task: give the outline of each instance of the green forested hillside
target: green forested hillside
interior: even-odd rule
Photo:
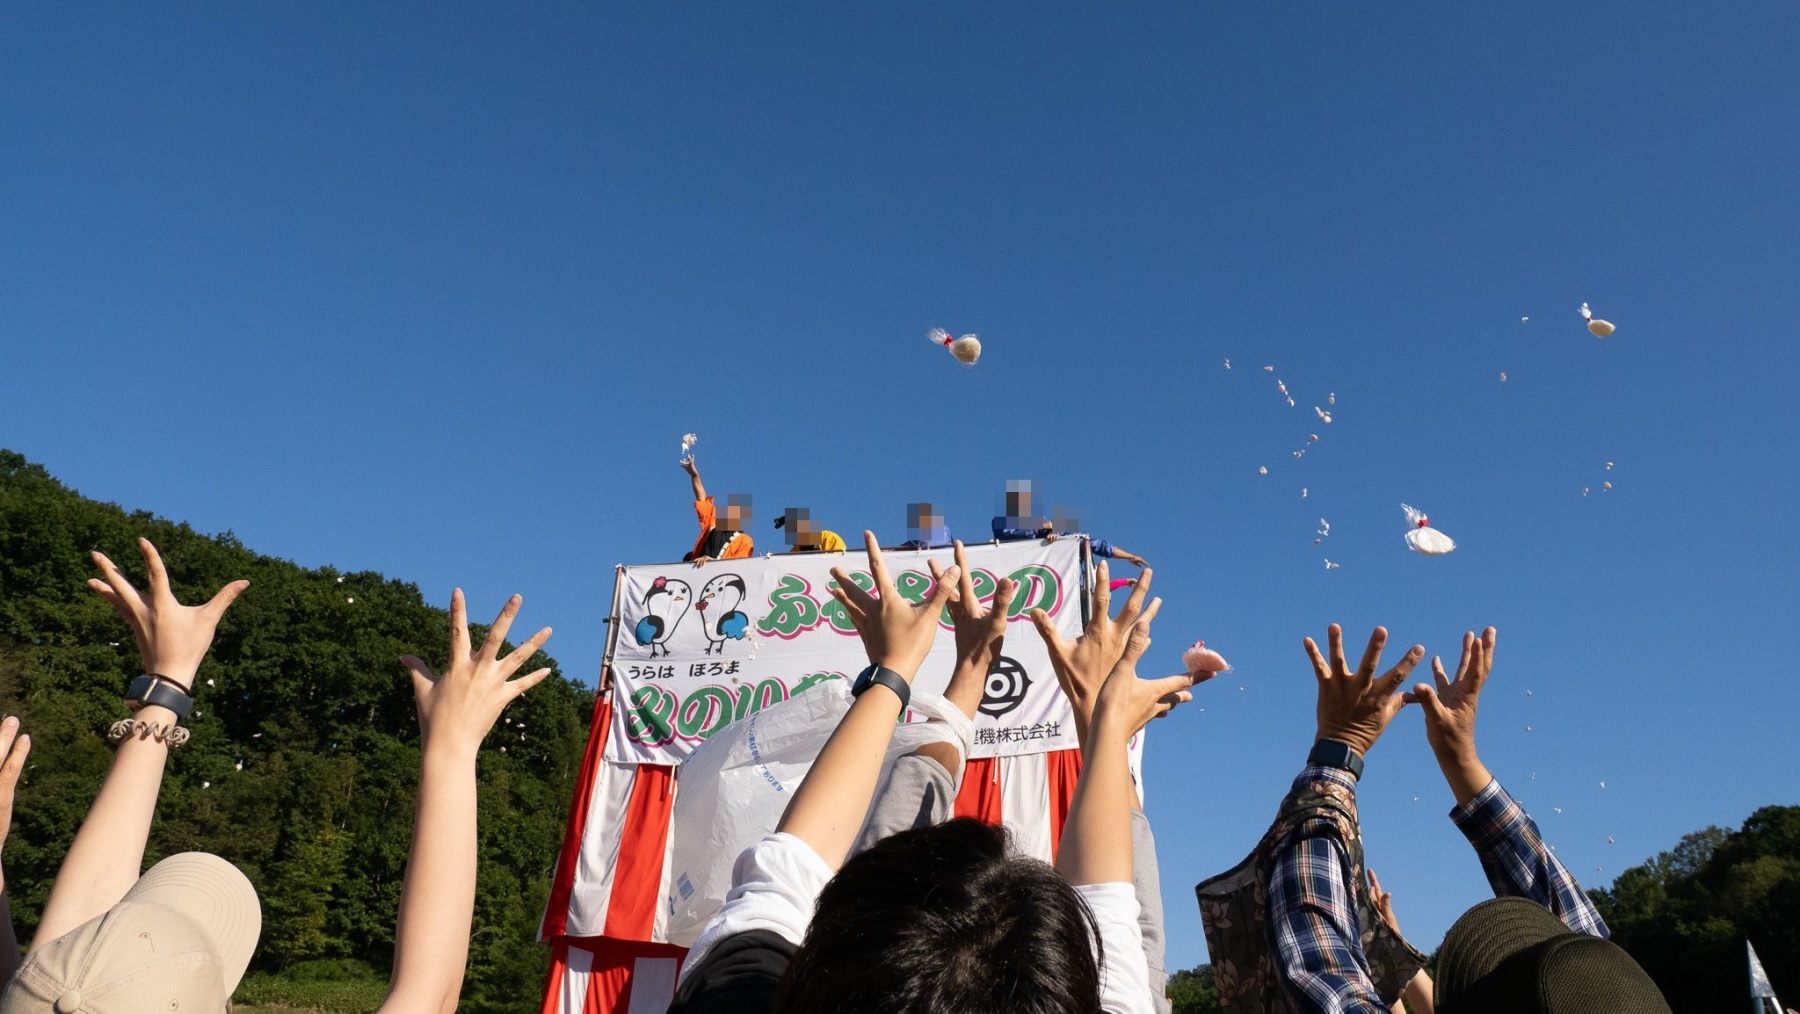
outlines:
[[[253,584],[230,610],[197,680],[191,742],[173,754],[149,847],[148,862],[185,849],[215,852],[240,866],[257,887],[263,903],[264,928],[254,967],[263,982],[388,972],[397,902],[409,843],[418,770],[418,729],[400,655],[413,652],[437,666],[445,654],[447,616],[425,603],[417,586],[373,573],[304,568],[253,552],[228,534],[213,537],[151,515],[85,499],[18,454],[0,450],[0,708],[20,715],[34,745],[2,861],[21,935],[28,940],[62,854],[99,785],[111,753],[103,731],[126,713],[119,698],[140,667],[128,628],[83,582],[93,573],[88,551],[101,549],[141,582],[144,571],[134,538],[147,535],[161,550],[181,599],[202,600],[227,581],[247,577]],[[557,674],[514,705],[491,735],[481,757],[480,877],[463,1010],[536,1010],[548,956],[534,941],[583,747],[593,692]]]

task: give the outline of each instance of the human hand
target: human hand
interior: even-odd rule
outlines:
[[[1127,739],[1142,729],[1152,719],[1162,717],[1179,704],[1192,699],[1191,688],[1195,681],[1186,674],[1149,680],[1137,678],[1136,665],[1151,644],[1150,632],[1151,624],[1161,605],[1161,598],[1152,600],[1130,629],[1123,652],[1102,683],[1093,708],[1093,727]]]
[[[1385,627],[1375,627],[1358,668],[1350,670],[1344,656],[1341,626],[1333,623],[1327,632],[1332,661],[1328,664],[1311,637],[1303,641],[1318,680],[1317,715],[1317,739],[1333,739],[1347,744],[1365,757],[1395,715],[1405,705],[1405,698],[1394,693],[1423,655],[1423,645],[1414,645],[1394,667],[1377,679],[1373,677],[1388,636]]]
[[[418,657],[407,655],[400,660],[409,669],[423,737],[427,749],[438,747],[472,755],[505,707],[549,675],[550,668],[542,668],[515,679],[509,679],[551,637],[552,629],[546,626],[505,657],[498,655],[523,598],[512,595],[490,628],[480,650],[472,652],[464,596],[460,588],[453,591],[450,610],[450,649],[445,671],[438,676]]]
[[[1477,638],[1473,632],[1465,632],[1461,656],[1454,681],[1447,679],[1440,657],[1433,656],[1434,686],[1421,682],[1404,695],[1407,701],[1420,703],[1425,714],[1425,729],[1428,742],[1442,765],[1454,765],[1474,762],[1477,756],[1474,736],[1479,695],[1490,673],[1497,636],[1497,629],[1490,626]]]
[[[948,606],[956,642],[957,666],[978,669],[984,677],[993,661],[1000,653],[1007,626],[1009,607],[1016,589],[1016,583],[1009,578],[999,580],[990,605],[984,608],[974,592],[971,571],[966,561],[964,544],[957,540],[953,542],[955,567],[960,573],[954,583]],[[941,585],[946,584],[946,573],[936,559],[928,560],[928,566],[935,580]]]
[[[911,682],[935,640],[938,616],[955,589],[963,571],[958,565],[934,575],[937,579],[931,594],[917,606],[900,596],[890,576],[874,533],[865,529],[864,536],[870,572],[875,582],[875,596],[857,586],[843,567],[832,567],[831,573],[837,584],[829,591],[842,604],[862,640],[870,662],[892,670]]]
[[[4,843],[10,830],[16,787],[31,749],[30,735],[19,734],[20,723],[16,717],[8,716],[0,724],[0,850],[4,849]],[[4,891],[4,875],[0,872],[0,891]]]
[[[685,459],[679,461],[680,466],[691,477],[698,478],[697,458],[690,453]]]
[[[1133,554],[1121,554],[1129,562],[1140,568],[1144,568],[1148,566],[1147,562],[1143,557]]]
[[[1097,566],[1093,597],[1093,617],[1082,635],[1071,642],[1055,628],[1049,615],[1041,609],[1032,610],[1031,617],[1049,652],[1052,665],[1062,689],[1075,708],[1078,727],[1085,725],[1085,717],[1091,713],[1100,689],[1126,649],[1127,639],[1142,613],[1142,606],[1151,583],[1152,571],[1144,570],[1116,618],[1109,613],[1111,593],[1107,562]]]
[[[1043,537],[1046,542],[1055,542],[1061,537],[1059,532],[1052,530],[1046,532]]]
[[[713,557],[709,555],[699,555],[692,558],[693,566],[697,568],[707,562],[713,561]]]
[[[230,605],[250,585],[248,580],[233,581],[219,590],[212,599],[200,606],[184,606],[175,599],[162,558],[148,539],[140,538],[137,542],[147,564],[149,591],[147,596],[134,587],[106,555],[96,551],[91,554],[105,579],[89,579],[87,585],[104,599],[130,624],[145,672],[162,675],[191,693],[195,674],[212,641],[218,623]]]
[[[1376,873],[1371,867],[1366,872],[1371,894],[1371,901],[1377,913],[1387,924],[1396,937],[1403,937],[1393,906],[1391,892],[1384,891]]]

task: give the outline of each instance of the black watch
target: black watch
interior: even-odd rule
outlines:
[[[853,696],[859,696],[870,687],[878,684],[887,687],[899,698],[903,710],[908,706],[910,699],[910,685],[899,673],[878,664],[871,664],[860,673],[852,685],[851,691]]]
[[[1349,745],[1340,741],[1329,739],[1320,739],[1314,745],[1307,759],[1308,765],[1316,765],[1336,767],[1349,771],[1353,777],[1360,779],[1364,766],[1363,758]]]
[[[146,706],[161,706],[173,712],[179,720],[186,719],[194,704],[192,696],[173,681],[158,674],[142,674],[133,681],[126,692],[125,703],[134,711]]]

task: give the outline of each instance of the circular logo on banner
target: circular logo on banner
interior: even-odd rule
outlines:
[[[984,685],[984,695],[978,710],[983,714],[997,718],[1005,715],[1016,709],[1023,701],[1030,687],[1031,679],[1025,669],[1017,660],[1002,655],[997,657],[991,666]]]

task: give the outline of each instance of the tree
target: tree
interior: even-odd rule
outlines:
[[[122,691],[139,667],[132,638],[112,610],[85,588],[93,548],[134,571],[136,536],[148,536],[163,552],[177,594],[190,602],[241,576],[253,583],[224,619],[211,655],[198,673],[190,742],[172,755],[149,845],[148,862],[182,850],[211,851],[238,865],[259,889],[265,922],[254,969],[279,972],[304,962],[361,961],[383,973],[391,963],[393,929],[415,802],[420,745],[411,692],[397,658],[408,651],[439,665],[446,647],[447,615],[426,604],[416,585],[370,573],[307,568],[252,552],[231,535],[208,536],[176,523],[85,499],[16,453],[0,450],[0,708],[20,716],[35,745],[4,856],[10,897],[25,932],[35,924],[57,867],[111,760],[104,730],[123,715]],[[557,674],[510,707],[479,759],[482,814],[475,927],[462,1010],[533,1010],[548,967],[548,952],[533,942],[584,745],[594,692]],[[542,655],[528,666],[555,665]]]
[[[1677,1011],[1749,1010],[1744,944],[1746,939],[1754,944],[1778,994],[1790,998],[1800,994],[1800,934],[1791,915],[1800,905],[1800,806],[1768,806],[1755,811],[1736,832],[1712,826],[1684,837],[1673,849],[1621,874],[1609,889],[1589,891],[1618,942],[1647,970]]]

